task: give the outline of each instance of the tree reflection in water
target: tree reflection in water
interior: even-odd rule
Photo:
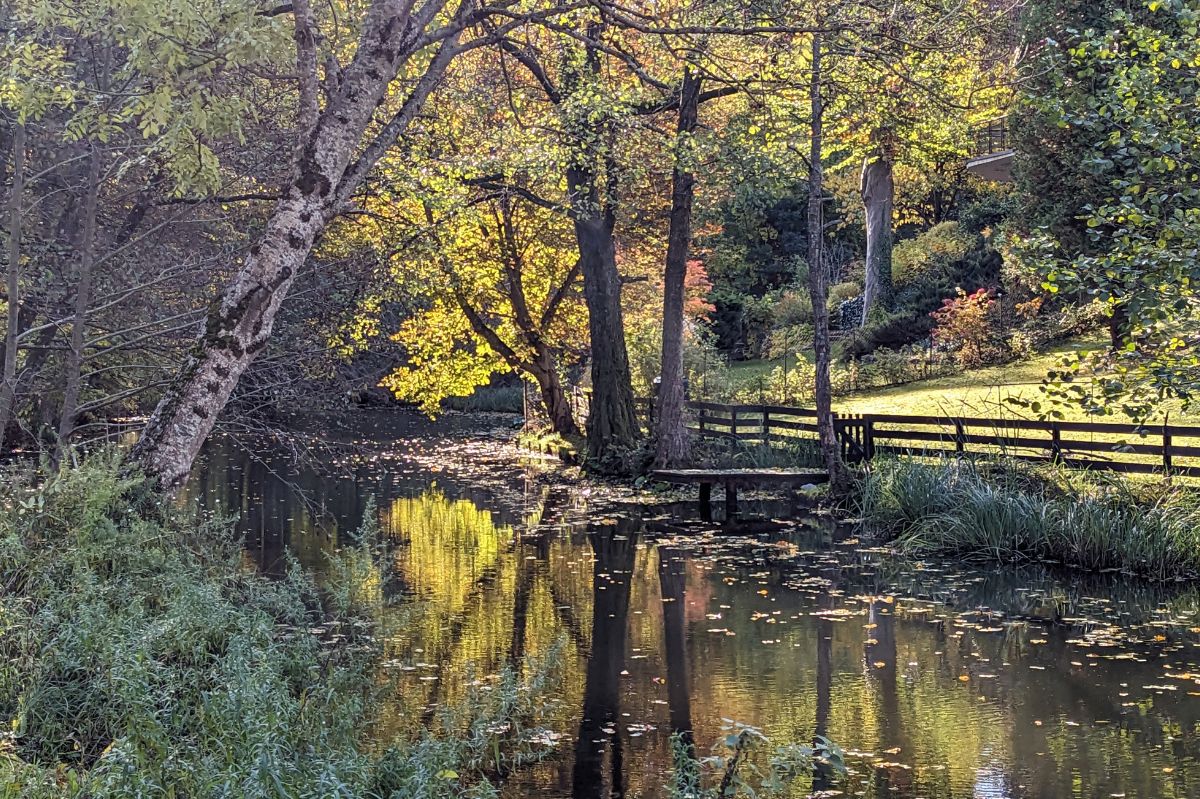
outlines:
[[[626,523],[593,525],[589,531],[588,539],[593,551],[593,603],[591,648],[586,670],[583,705],[575,751],[572,783],[574,799],[598,799],[605,796],[604,760],[607,751],[609,758],[608,798],[617,799],[624,796],[624,778],[620,721],[620,679],[625,668],[628,620],[633,570],[636,554],[636,534]]]

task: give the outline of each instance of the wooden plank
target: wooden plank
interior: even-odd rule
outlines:
[[[800,431],[817,432],[817,427],[815,423],[803,422],[798,422],[778,419],[773,416],[770,420],[770,427],[773,429],[796,430]]]
[[[679,469],[677,470],[655,470],[650,472],[650,477],[659,481],[677,484],[699,484],[706,483],[737,487],[772,486],[797,486],[827,482],[828,476],[824,470],[782,470],[764,469],[730,470]]]

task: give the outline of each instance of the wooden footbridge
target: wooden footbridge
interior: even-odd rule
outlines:
[[[725,490],[725,520],[730,521],[737,519],[738,488],[800,488],[828,481],[828,474],[823,470],[809,470],[805,471],[766,469],[728,470],[682,469],[678,470],[658,470],[651,472],[651,477],[662,482],[687,485],[699,484],[700,515],[703,521],[711,521],[711,489],[714,484],[721,484]]]

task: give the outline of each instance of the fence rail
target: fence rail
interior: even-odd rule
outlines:
[[[844,457],[851,461],[868,460],[881,453],[935,456],[959,454],[1004,455],[1031,461],[1051,461],[1077,468],[1130,473],[1165,473],[1200,478],[1200,425],[1144,425],[1111,423],[888,414],[835,414],[835,427]],[[750,404],[728,404],[688,401],[689,429],[698,436],[755,443],[787,443],[813,438],[817,430],[814,410],[787,406]]]

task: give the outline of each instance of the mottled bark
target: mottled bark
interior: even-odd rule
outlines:
[[[70,342],[66,360],[63,401],[61,406],[54,457],[55,464],[60,462],[74,430],[82,380],[85,339],[93,279],[96,249],[96,220],[100,189],[101,157],[93,142],[91,146],[84,204],[84,217],[80,240],[77,245],[80,259],[74,277],[74,295]]]
[[[16,390],[17,374],[17,345],[19,333],[19,316],[21,305],[19,285],[22,232],[22,206],[24,190],[26,155],[26,130],[23,124],[17,123],[14,128],[11,140],[12,176],[7,205],[8,219],[8,241],[6,265],[7,319],[4,351],[3,382],[0,386],[0,451],[3,450],[5,435],[12,413]]]
[[[657,401],[655,466],[666,469],[684,461],[688,454],[688,436],[683,420],[684,393],[683,336],[686,271],[691,238],[695,177],[690,164],[686,160],[689,141],[697,126],[701,77],[685,67],[682,83],[677,128],[677,155],[672,177],[672,198],[664,276],[661,369],[661,378]]]
[[[809,286],[813,311],[815,388],[814,393],[819,449],[829,474],[831,488],[836,493],[845,489],[847,481],[845,468],[840,455],[832,408],[832,394],[830,378],[831,348],[827,303],[828,289],[828,273],[824,243],[824,198],[822,157],[823,137],[823,99],[821,94],[822,76],[822,41],[819,33],[812,36],[811,55],[810,101],[811,105],[809,167],[809,190],[807,211]]]
[[[326,75],[326,105],[318,111],[307,101],[301,105],[298,142],[292,172],[258,242],[250,249],[212,311],[180,373],[155,410],[131,456],[144,471],[166,488],[184,481],[193,462],[243,372],[268,342],[278,310],[312,247],[352,192],[391,144],[404,133],[458,50],[458,34],[449,32],[398,111],[369,142],[353,165],[350,159],[363,143],[364,135],[392,80],[415,52],[429,44],[425,30],[444,3],[431,2],[417,9],[404,0],[374,0],[366,14],[353,61],[337,75]],[[313,68],[308,20],[297,19],[297,72],[303,100],[312,95]],[[451,26],[462,26],[470,1],[464,0]]]
[[[866,221],[866,258],[863,297],[863,325],[876,307],[889,307],[892,295],[892,221],[894,201],[894,189],[893,166],[891,159],[882,151],[865,158],[860,181],[860,195],[863,203]]]

